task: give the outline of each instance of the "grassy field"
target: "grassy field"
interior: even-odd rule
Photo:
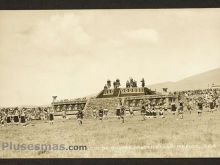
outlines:
[[[35,121],[25,127],[19,125],[15,125],[0,127],[0,133],[1,145],[0,156],[4,158],[25,157],[39,157],[43,158],[50,157],[73,157],[71,158],[80,157],[220,157],[220,111],[215,111],[214,113],[204,112],[201,117],[198,117],[196,111],[191,114],[186,112],[184,115],[184,119],[177,120],[177,117],[167,113],[165,118],[149,119],[142,121],[141,116],[134,116],[132,119],[129,115],[125,119],[125,123],[122,124],[120,120],[113,118],[101,121],[92,119],[87,119],[83,121],[83,125],[79,126],[76,119],[56,120],[52,126],[46,121]],[[31,144],[65,144],[66,146],[73,145],[71,146],[80,145],[87,146],[87,150],[75,151],[77,150],[49,151],[27,151],[3,150],[2,146],[6,142],[16,144],[20,143]]]

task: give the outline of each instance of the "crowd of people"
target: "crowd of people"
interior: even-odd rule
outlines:
[[[184,91],[174,92],[174,95],[176,95],[178,99],[179,100],[183,100],[185,103],[188,110],[190,111],[194,109],[196,109],[196,105],[199,113],[201,114],[201,111],[205,108],[209,110],[207,111],[213,112],[214,110],[218,110],[220,105],[220,90],[218,87],[217,89],[213,89],[195,90],[190,90]]]
[[[0,111],[0,117],[1,125],[4,126],[4,125],[17,124],[15,125],[21,124],[24,126],[25,126],[33,120],[48,120],[53,121],[53,117],[54,111],[51,107],[35,107],[31,108],[23,107],[21,108],[16,107],[12,108],[1,108]],[[50,123],[52,123],[51,121]]]
[[[206,110],[212,113],[215,111],[219,111],[220,107],[220,89],[207,89],[203,90],[196,90],[178,91],[171,93],[175,96],[170,102],[165,99],[149,99],[141,100],[140,104],[136,105],[132,103],[130,104],[125,104],[126,100],[120,99],[118,100],[118,104],[115,110],[115,116],[119,119],[124,123],[125,122],[125,118],[129,113],[129,116],[133,117],[137,111],[139,112],[145,121],[148,118],[165,118],[165,113],[170,113],[173,115],[177,115],[179,119],[183,119],[184,113],[192,114],[192,111],[197,111],[199,117],[201,116],[203,111]],[[20,108],[17,107],[13,108],[0,108],[0,119],[2,125],[17,124],[21,124],[25,126],[33,120],[49,120],[49,124],[53,124],[54,118],[54,107],[46,107],[24,108]],[[94,119],[100,118],[98,120],[108,119],[108,111],[107,107],[100,106],[99,109],[93,109],[92,115]],[[79,108],[76,114],[76,118],[79,124],[82,125],[85,114],[83,108]],[[62,116],[65,120],[67,115],[65,109],[62,109]]]
[[[176,119],[183,119],[184,115],[184,113],[188,113],[191,114],[193,110],[194,111],[198,112],[198,116],[201,116],[203,111],[206,110],[209,112],[213,113],[215,111],[219,111],[220,109],[220,89],[206,89],[202,90],[197,90],[177,91],[169,94],[171,94],[175,96],[172,100],[171,102],[166,100],[167,99],[154,99],[148,100],[150,99],[141,100],[140,105],[130,104],[129,105],[125,104],[125,100],[119,99],[119,101],[118,105],[116,109],[116,115],[118,119],[122,119],[122,123],[124,123],[124,121],[126,114],[129,114],[132,118],[134,115],[134,111],[139,111],[145,121],[148,118],[165,118],[165,113],[170,113],[173,115],[175,115],[179,117]],[[98,109],[98,113],[94,108],[93,113],[93,117],[95,118],[99,117],[100,121],[107,117],[108,111],[106,108],[100,107],[99,111]]]

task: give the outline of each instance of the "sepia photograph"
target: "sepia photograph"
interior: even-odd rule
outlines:
[[[220,8],[194,9],[184,9],[131,9],[55,10],[0,10],[0,17],[0,158],[169,158],[220,157]]]

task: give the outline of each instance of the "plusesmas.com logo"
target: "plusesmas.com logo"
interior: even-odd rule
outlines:
[[[0,146],[1,148],[1,150],[6,150],[23,151],[86,151],[88,149],[87,146],[83,145],[68,145],[68,146],[64,144],[31,144],[21,143],[5,142],[1,142]]]

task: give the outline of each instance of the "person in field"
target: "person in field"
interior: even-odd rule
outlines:
[[[62,118],[65,119],[66,119],[66,109],[64,107],[62,110]]]
[[[101,106],[99,109],[99,120],[101,120],[102,122],[104,114],[104,110]]]
[[[209,109],[212,114],[215,108],[214,101],[214,100],[215,99],[211,98],[209,100]]]
[[[164,113],[168,111],[168,103],[166,102],[164,103],[163,104]]]
[[[132,116],[133,118],[134,114],[134,107],[132,103],[131,106],[129,108],[129,112],[130,116]]]
[[[42,111],[40,113],[40,118],[41,120],[45,120],[46,118],[45,113],[43,108]]]
[[[143,103],[141,106],[141,114],[143,119],[141,120],[145,120],[146,118],[145,119],[146,115],[145,117],[146,113],[146,109]]]
[[[192,99],[188,99],[187,105],[187,109],[190,114],[191,114],[193,105]]]
[[[24,110],[22,110],[21,114],[21,118],[20,122],[24,127],[26,123],[25,115],[26,117]]]
[[[122,121],[122,123],[124,123],[125,109],[125,107],[123,106],[121,106],[120,111],[120,118]]]
[[[14,116],[14,122],[15,124],[19,124],[19,113],[17,109],[15,109]]]
[[[197,103],[197,108],[198,116],[201,116],[202,115],[203,107],[203,103],[202,98],[199,98],[198,102]]]
[[[30,112],[26,114],[27,121],[30,122],[32,121],[32,116],[31,112]]]
[[[43,112],[44,114],[45,119],[43,120],[48,120],[49,116],[48,118],[48,114],[49,108],[45,108]]]
[[[5,111],[4,110],[1,114],[0,119],[2,127],[3,126],[5,125],[5,121],[6,117]]]
[[[151,105],[150,114],[151,118],[155,118],[156,116],[156,99],[154,99],[151,101]]]
[[[4,122],[2,114],[0,114],[0,116],[1,126],[4,126]]]
[[[108,119],[108,110],[109,109],[105,108],[103,110],[104,115],[103,113],[103,117],[106,117],[104,118]]]
[[[161,103],[159,107],[159,116],[160,118],[164,118],[164,111],[165,107],[164,109],[165,106]]]
[[[184,109],[183,105],[183,101],[181,99],[179,102],[178,113],[179,117],[180,115],[180,119],[183,119],[183,109]]]
[[[220,108],[220,96],[218,96],[216,100],[216,110],[218,111]]]
[[[173,115],[175,115],[177,107],[176,106],[175,101],[172,101],[171,106],[171,111]]]
[[[120,116],[121,106],[122,105],[118,104],[116,110],[116,115],[118,118],[119,120],[120,118]]]
[[[152,117],[155,118],[157,117],[156,106],[157,105],[153,105],[152,110]]]
[[[149,110],[149,118],[153,118],[154,116],[154,105],[152,105],[154,104],[150,105]]]
[[[145,107],[146,107],[146,118],[150,118],[150,111],[151,107],[150,109],[150,104],[147,103]]]
[[[53,108],[50,108],[49,113],[49,123],[52,124],[53,124],[54,118],[54,112]]]
[[[10,125],[12,122],[12,116],[10,111],[8,111],[6,115],[6,121],[7,125]]]
[[[77,120],[79,125],[82,125],[83,122],[82,121],[84,116],[83,111],[81,108],[78,110],[77,116]]]

